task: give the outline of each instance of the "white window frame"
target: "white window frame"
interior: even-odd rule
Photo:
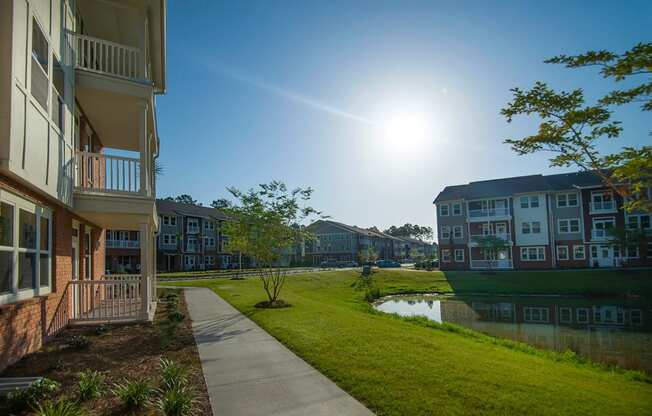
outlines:
[[[529,197],[529,208],[536,208],[540,207],[540,200],[538,195],[533,195]]]
[[[170,225],[170,217],[165,215],[164,215],[162,219],[163,221],[163,225]]]
[[[645,231],[652,231],[652,214],[627,214],[625,217],[625,227],[628,229],[639,229]],[[642,228],[642,217],[649,217],[648,223],[648,227]],[[634,228],[630,227],[630,220],[635,218],[636,225]]]
[[[524,234],[531,234],[531,224],[528,222],[524,222],[522,223],[521,224],[521,233]]]
[[[588,308],[577,308],[576,311],[576,322],[584,324],[589,323],[590,319],[590,312]],[[584,319],[580,319],[580,312],[583,312],[585,315]]]
[[[586,260],[586,249],[584,245],[573,245],[573,259],[576,260]],[[578,247],[579,248],[581,248],[582,255],[583,256],[579,257],[576,255]]]
[[[591,236],[593,239],[593,232],[597,230],[596,224],[600,223],[601,224],[610,223],[612,224],[612,228],[617,226],[616,225],[616,221],[615,217],[598,217],[592,219],[592,231]],[[607,228],[607,227],[603,225],[603,228],[600,230],[604,230],[604,238],[608,237]]]
[[[190,233],[198,233],[200,229],[199,222],[199,218],[189,217],[187,220],[187,232]]]
[[[464,249],[455,249],[454,252],[454,260],[457,264],[458,263],[464,262]],[[461,258],[458,258],[458,254],[460,254],[461,252]]]
[[[464,238],[463,233],[463,227],[459,225],[455,226],[453,226],[453,238],[456,239],[462,239]],[[458,234],[458,230],[459,232],[459,237]]]
[[[549,308],[545,307],[523,307],[523,314],[524,322],[539,323],[548,323],[550,320],[550,312]],[[535,318],[533,315],[536,313],[538,316]]]
[[[543,246],[531,246],[527,247],[521,247],[520,253],[521,255],[521,261],[544,261],[546,260],[545,251],[545,247]],[[536,250],[536,257],[538,258],[534,259],[530,258],[529,254],[530,250]],[[538,255],[542,253],[542,258]],[[524,253],[526,254],[524,257]]]
[[[557,255],[557,259],[560,260],[569,260],[570,258],[569,250],[569,246],[565,245],[557,245],[556,249]],[[565,257],[562,257],[561,253],[560,255],[560,249],[561,249],[565,250],[566,254]]]
[[[573,315],[572,308],[568,307],[560,307],[559,310],[559,322],[562,323],[568,324],[572,323],[573,317]],[[563,312],[567,312],[568,314],[568,318],[570,319],[563,319]]]
[[[462,203],[458,202],[452,204],[452,215],[454,216],[458,216],[462,215]]]
[[[558,234],[576,234],[581,232],[581,223],[579,218],[570,218],[566,219],[558,219]],[[573,227],[572,226],[573,222],[577,222],[577,231],[573,231]],[[567,228],[564,232],[563,227]]]
[[[616,205],[616,201],[614,197],[613,192],[608,190],[603,190],[599,191],[591,191],[590,208],[590,212],[596,212],[600,213],[611,212],[615,212],[617,208]],[[600,195],[600,202],[603,208],[596,210],[594,209],[594,205],[596,202],[596,197]],[[604,207],[606,200],[611,200],[612,204],[612,208],[606,210]],[[609,198],[605,198],[608,194]]]
[[[449,216],[450,214],[450,205],[448,204],[443,204],[439,206],[440,216],[444,217],[445,216]],[[446,208],[446,213],[444,213],[444,208]]]
[[[450,239],[451,237],[451,227],[449,226],[442,226],[441,229],[441,233],[442,239]]]
[[[215,240],[217,240],[213,237],[209,237],[207,243],[207,247],[210,248],[215,248]]]
[[[534,234],[540,234],[541,232],[541,222],[539,221],[534,221],[530,223],[531,233]],[[536,228],[535,226],[536,224]]]
[[[526,209],[530,208],[530,201],[529,196],[521,196],[519,199],[519,207],[522,209]]]
[[[443,249],[441,250],[442,262],[450,263],[450,250],[448,249]]]
[[[577,193],[573,192],[569,193],[565,193],[557,194],[556,197],[556,207],[559,208],[564,208],[577,207],[579,204],[579,198]],[[571,198],[569,197],[573,196],[574,204],[570,205]],[[564,203],[562,204],[560,203],[563,199]]]
[[[0,189],[0,201],[12,207],[13,211],[13,246],[0,246],[0,251],[13,253],[12,260],[12,285],[10,292],[0,294],[0,305],[12,303],[22,300],[51,293],[52,282],[53,224],[53,213],[50,209],[34,203],[16,195]],[[35,257],[35,283],[33,288],[23,289],[18,289],[19,271],[19,253],[33,253]],[[21,209],[35,215],[36,226],[35,235],[35,248],[19,248],[20,232],[19,225]],[[41,218],[48,219],[48,250],[41,250]],[[41,285],[41,254],[47,255],[47,265],[48,277],[46,285]]]
[[[627,259],[636,259],[640,258],[640,248],[637,246],[626,246],[628,247],[624,247],[625,254]],[[630,251],[629,253],[630,248],[634,248],[635,250],[635,256],[630,256]]]

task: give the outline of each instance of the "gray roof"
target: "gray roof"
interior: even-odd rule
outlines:
[[[601,178],[592,172],[574,172],[574,173],[547,175],[534,175],[470,182],[469,184],[461,185],[447,186],[438,194],[433,203],[463,199],[468,200],[495,197],[509,196],[515,194],[542,191],[557,191],[573,189],[577,187],[585,187],[598,186],[602,184]]]
[[[328,223],[353,233],[362,235],[370,237],[378,237],[392,239],[397,239],[397,238],[381,232],[376,231],[355,226],[348,225],[343,223],[331,220],[318,220],[313,223],[309,226],[313,226],[319,223]]]
[[[223,212],[211,207],[206,207],[190,204],[181,203],[169,200],[157,199],[156,202],[157,213],[164,215],[177,215],[194,217],[209,218],[216,220],[228,220],[228,217]]]

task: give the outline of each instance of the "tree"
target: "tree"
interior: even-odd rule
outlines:
[[[229,200],[224,198],[218,198],[217,200],[213,200],[211,203],[211,207],[218,209],[222,209],[231,207],[233,203]]]
[[[392,226],[385,230],[384,233],[397,237],[404,237],[420,239],[431,240],[433,237],[433,231],[431,227],[415,225],[409,224],[411,223],[407,223],[401,226]]]
[[[358,254],[359,259],[361,264],[371,264],[377,260],[378,258],[378,254],[376,250],[372,247],[370,246],[365,249],[361,250]]]
[[[612,227],[607,229],[608,239],[609,245],[613,247],[619,247],[622,253],[626,253],[626,250],[630,247],[637,247],[640,253],[646,248],[647,237],[644,231],[640,229],[629,229],[622,227]]]
[[[409,253],[409,258],[416,262],[418,262],[424,259],[425,259],[425,254],[420,250],[416,248],[412,248]]]
[[[230,207],[223,210],[233,219],[224,223],[224,233],[229,236],[229,249],[240,252],[253,260],[268,299],[256,306],[271,307],[280,306],[284,304],[278,299],[285,282],[286,273],[278,264],[281,257],[289,248],[303,241],[314,239],[313,235],[304,227],[296,226],[321,213],[306,204],[314,191],[310,188],[299,188],[289,191],[283,182],[273,181],[267,184],[260,184],[257,189],[252,188],[247,191],[242,191],[232,187],[227,189],[237,202]]]
[[[652,184],[652,146],[644,146],[640,148],[624,147],[621,152],[610,155],[601,155],[595,146],[601,138],[616,139],[622,131],[621,122],[611,120],[611,106],[640,102],[644,111],[652,111],[652,82],[645,82],[633,88],[613,91],[592,105],[586,105],[583,89],[576,89],[570,92],[555,91],[542,82],[537,82],[531,90],[512,88],[513,100],[500,112],[510,123],[516,115],[537,115],[541,120],[538,130],[535,134],[521,138],[504,140],[517,154],[524,155],[542,151],[548,151],[557,154],[550,159],[551,166],[568,167],[573,166],[585,171],[594,172],[605,184],[627,200],[624,208],[628,211],[637,209],[652,210],[652,202],[647,196],[647,190]],[[548,59],[545,63],[562,64],[569,68],[600,66],[603,77],[612,79],[617,82],[639,75],[652,75],[652,43],[638,45],[621,55],[606,51],[590,51],[582,55],[572,56],[561,55]]]
[[[481,236],[475,236],[471,238],[483,252],[484,256],[487,261],[489,271],[492,271],[494,267],[494,263],[497,261],[497,257],[500,251],[506,251],[509,247],[508,243],[505,240],[494,235],[485,235]]]

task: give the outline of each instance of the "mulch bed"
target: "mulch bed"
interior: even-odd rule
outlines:
[[[173,332],[168,317],[168,305],[163,301],[159,302],[154,323],[111,325],[100,328],[96,326],[72,327],[66,329],[39,351],[29,355],[4,371],[0,377],[15,377],[42,376],[62,383],[58,397],[64,396],[74,398],[78,396],[79,373],[83,370],[94,370],[102,372],[106,377],[106,383],[109,387],[115,382],[122,382],[125,377],[131,379],[149,378],[154,386],[159,386],[159,362],[162,357],[175,361],[191,369],[190,383],[196,392],[198,398],[192,415],[212,415],[208,395],[194,338],[184,296],[180,292],[178,310],[185,315],[185,319],[177,325]],[[86,402],[83,406],[89,415],[121,415],[126,414],[117,398],[108,391],[103,397]],[[80,335],[91,341],[86,348],[76,349],[69,346],[71,337]],[[150,408],[132,414],[152,415],[156,413]]]

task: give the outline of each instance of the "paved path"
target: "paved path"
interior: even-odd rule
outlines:
[[[293,353],[208,288],[188,288],[185,292],[189,310],[193,323],[193,331],[197,344],[214,416],[226,416],[263,415],[267,416],[288,415],[304,416],[308,415],[369,416],[373,413]]]

